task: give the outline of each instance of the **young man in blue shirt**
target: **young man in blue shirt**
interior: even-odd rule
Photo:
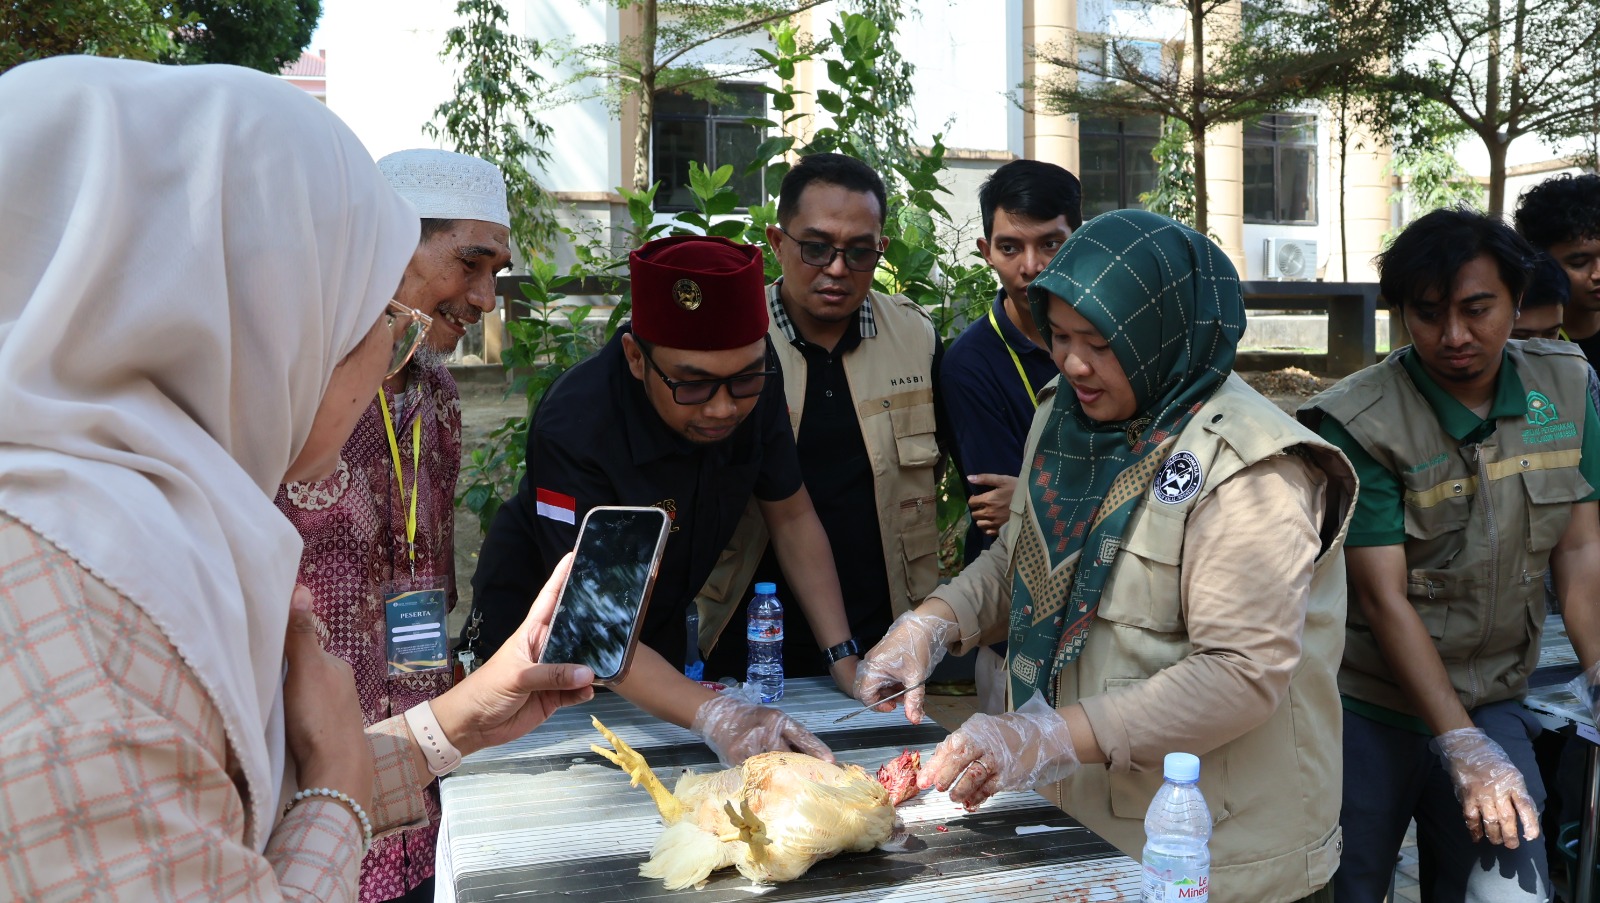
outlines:
[[[966,484],[972,521],[965,543],[965,560],[969,563],[988,547],[1008,517],[1011,498],[1022,464],[1023,446],[1035,412],[1037,392],[1058,374],[1028,304],[1027,287],[1081,222],[1081,183],[1072,173],[1051,163],[1019,159],[997,169],[980,189],[979,198],[984,234],[976,245],[1003,285],[988,313],[968,326],[946,352],[939,375],[955,447],[955,463]],[[1003,682],[992,677],[1005,663],[993,650],[982,649],[976,666],[980,703],[986,712],[1003,710]]]

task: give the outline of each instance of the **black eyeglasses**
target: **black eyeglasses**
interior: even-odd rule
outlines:
[[[641,347],[641,352],[648,363],[672,393],[673,399],[677,404],[687,406],[704,404],[713,399],[722,386],[726,385],[732,398],[739,399],[759,396],[764,389],[767,378],[778,375],[778,370],[770,368],[771,360],[767,361],[769,369],[738,374],[730,377],[699,380],[675,380],[667,376],[653,360],[650,354]]]
[[[808,265],[824,268],[829,267],[836,257],[842,255],[848,269],[857,272],[872,272],[884,253],[876,247],[855,247],[843,248],[832,246],[828,242],[799,240],[781,227],[777,230],[799,246],[801,260]]]

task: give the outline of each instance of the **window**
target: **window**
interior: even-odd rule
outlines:
[[[742,206],[763,201],[763,173],[758,171],[747,176],[743,172],[763,138],[760,128],[746,123],[748,117],[766,117],[765,94],[756,85],[728,83],[717,86],[724,102],[710,102],[678,92],[661,92],[655,99],[652,134],[652,173],[662,184],[656,198],[657,210],[690,210],[694,206],[689,177],[689,162],[697,161],[711,170],[731,163],[735,169],[728,185],[735,190]]]
[[[1244,129],[1244,216],[1247,223],[1316,224],[1316,120],[1312,114],[1279,113],[1266,115],[1246,122]]]
[[[1138,195],[1153,189],[1155,182],[1155,163],[1151,154],[1160,133],[1160,118],[1156,116],[1119,120],[1100,117],[1081,116],[1080,121],[1080,161],[1079,174],[1083,192],[1083,215],[1085,220],[1110,210],[1143,207]]]

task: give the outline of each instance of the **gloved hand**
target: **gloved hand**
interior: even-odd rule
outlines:
[[[1567,689],[1584,704],[1592,720],[1600,719],[1600,661],[1566,684]]]
[[[961,635],[957,622],[912,611],[901,615],[892,623],[884,638],[870,650],[857,668],[853,695],[865,705],[870,705],[907,687],[925,680]],[[878,711],[891,712],[896,702],[904,703],[907,719],[914,724],[921,723],[925,689],[918,687],[896,700],[878,707]]]
[[[1539,815],[1521,773],[1510,761],[1503,748],[1478,728],[1465,728],[1445,732],[1434,739],[1434,744],[1453,780],[1467,826],[1475,842],[1487,836],[1490,842],[1514,849],[1519,845],[1518,819],[1522,826],[1521,838],[1531,840],[1539,836]]]
[[[723,765],[730,767],[738,765],[750,756],[769,751],[796,751],[830,762],[834,762],[834,756],[826,745],[792,718],[780,710],[747,700],[736,691],[721,694],[703,703],[697,710],[690,729],[711,747]]]
[[[950,799],[972,811],[1000,790],[1026,790],[1040,784],[1058,782],[1077,770],[1080,764],[1065,719],[1037,693],[1027,703],[1015,711],[998,716],[976,714],[940,744],[918,774],[919,787],[949,790]]]

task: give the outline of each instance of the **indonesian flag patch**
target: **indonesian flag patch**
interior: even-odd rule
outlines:
[[[576,501],[574,497],[538,487],[536,491],[536,511],[537,515],[568,524],[575,524]]]

